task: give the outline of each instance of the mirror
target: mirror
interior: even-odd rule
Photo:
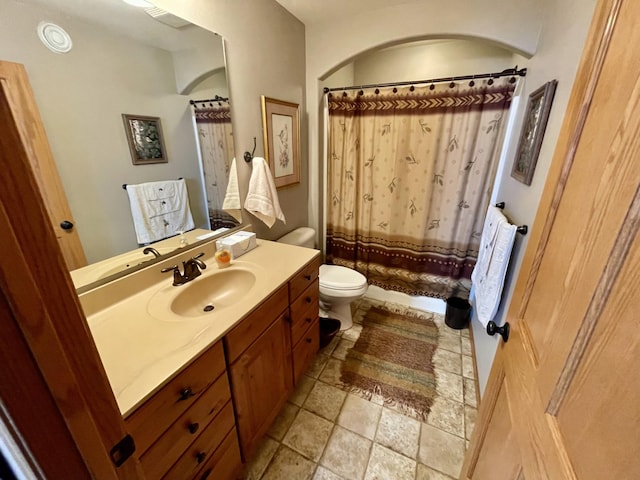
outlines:
[[[185,178],[195,229],[213,229],[236,226],[239,222],[220,212],[234,151],[222,38],[163,11],[148,12],[118,0],[92,0],[90,8],[84,0],[0,0],[0,59],[20,63],[25,66],[88,262],[93,264],[140,248],[137,242],[127,194],[122,185]],[[160,118],[167,162],[138,165],[133,164],[122,119],[123,114]],[[42,22],[57,24],[68,33],[72,43],[69,53],[51,52],[38,38],[37,26]],[[156,248],[162,254],[171,254],[171,248]],[[56,35],[48,37],[51,44],[61,40]],[[195,113],[202,110],[199,120]]]

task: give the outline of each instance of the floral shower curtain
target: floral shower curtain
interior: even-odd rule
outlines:
[[[390,290],[445,299],[453,295],[468,296],[470,277],[477,257],[481,232],[496,167],[503,122],[510,106],[515,84],[506,79],[410,87],[382,88],[358,92],[331,94],[328,100],[329,115],[327,253],[328,262],[353,268],[364,274],[370,283]]]
[[[212,230],[222,227],[232,227],[237,225],[235,219],[230,215],[222,210],[222,206],[226,192],[229,175],[230,166],[235,155],[234,150],[231,121],[230,106],[228,101],[216,101],[214,102],[198,102],[194,104],[194,112],[199,145],[202,161],[209,216]]]

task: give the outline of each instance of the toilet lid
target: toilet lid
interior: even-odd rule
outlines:
[[[359,289],[366,285],[367,283],[366,277],[356,271],[343,266],[331,265],[321,265],[319,273],[320,279],[320,284],[326,287],[338,290],[344,290]]]

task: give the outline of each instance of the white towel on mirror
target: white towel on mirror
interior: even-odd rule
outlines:
[[[228,183],[226,192],[222,207],[222,209],[234,217],[238,222],[242,223],[241,208],[241,203],[238,182],[236,167],[236,159],[233,158],[230,169]]]
[[[182,231],[192,230],[195,226],[190,209],[186,185],[184,179],[167,181],[151,182],[135,185],[127,185],[127,192],[129,197],[132,216],[138,244],[146,244],[173,236]]]
[[[252,170],[247,197],[244,204],[244,208],[262,221],[271,229],[277,218],[286,224],[285,217],[280,206],[276,187],[270,169],[264,158],[258,157],[254,157],[252,161]]]
[[[490,206],[485,219],[478,257],[471,277],[473,282],[475,299],[474,308],[480,321],[485,327],[497,312],[500,302],[505,278],[516,233],[516,226],[510,224],[500,209],[496,207]]]

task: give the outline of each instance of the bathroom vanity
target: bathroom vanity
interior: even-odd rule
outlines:
[[[319,251],[259,240],[257,248],[241,257],[226,269],[218,270],[213,260],[214,244],[207,244],[80,295],[92,334],[147,478],[199,478],[232,479],[252,454],[291,393],[297,381],[312,361],[319,347],[318,288]],[[173,287],[171,275],[159,273],[161,269],[179,264],[200,253],[207,266],[201,276],[184,285]]]

